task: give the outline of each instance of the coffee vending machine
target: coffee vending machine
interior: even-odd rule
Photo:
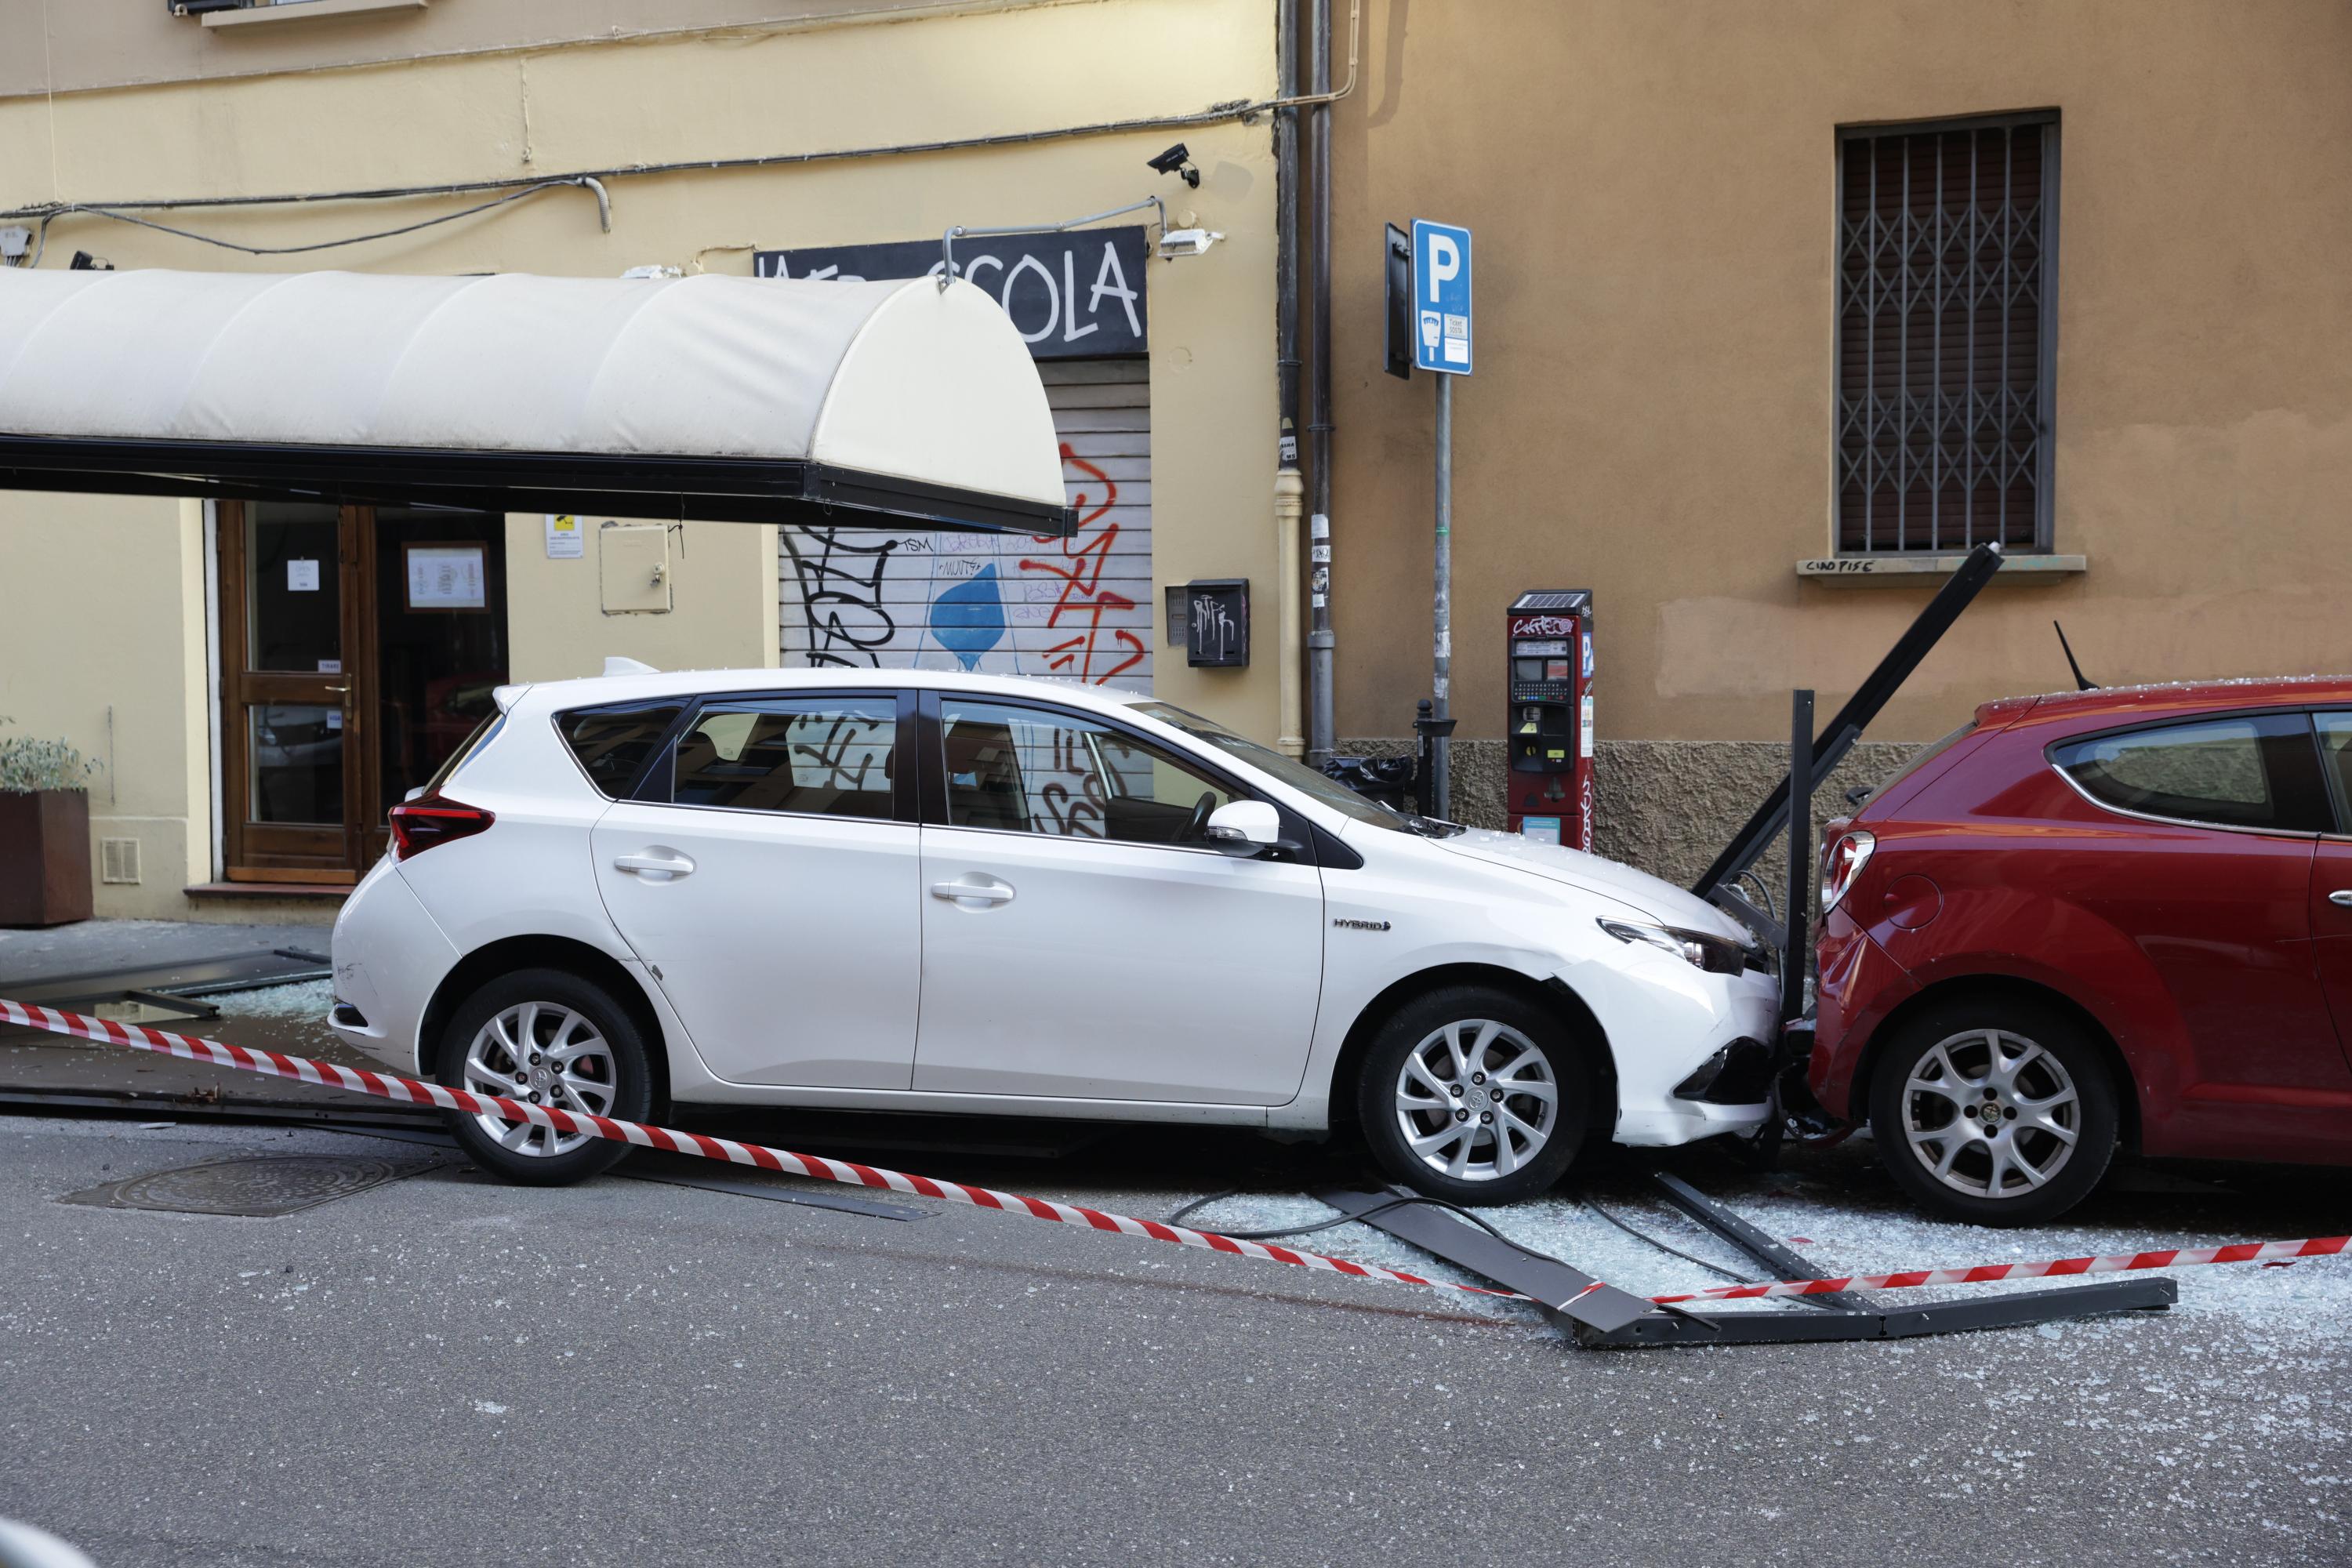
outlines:
[[[1587,589],[1524,592],[1508,607],[1507,653],[1507,807],[1509,831],[1589,852],[1594,846],[1593,710],[1591,685],[1593,669],[1591,593]]]

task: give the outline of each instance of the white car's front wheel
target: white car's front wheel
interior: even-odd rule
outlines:
[[[1546,1012],[1505,993],[1461,985],[1444,989],[1407,1004],[1387,1021],[1364,1058],[1357,1088],[1360,1125],[1375,1159],[1392,1178],[1423,1194],[1464,1204],[1499,1204],[1543,1192],[1557,1182],[1581,1146],[1589,1112],[1589,1074],[1570,1032]]]

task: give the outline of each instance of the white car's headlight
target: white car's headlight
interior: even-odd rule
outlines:
[[[1643,942],[1661,948],[1709,973],[1737,975],[1747,967],[1747,952],[1740,944],[1720,936],[1685,929],[1603,918],[1597,921],[1601,929],[1619,941],[1629,943]]]

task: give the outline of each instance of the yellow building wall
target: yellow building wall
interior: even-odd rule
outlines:
[[[608,655],[634,658],[661,670],[772,667],[778,663],[778,585],[776,529],[772,525],[688,521],[669,537],[667,567],[672,604],[669,611],[606,613],[600,589],[606,518],[583,518],[583,555],[554,560],[546,556],[544,514],[509,514],[507,542],[510,680],[534,682],[597,675]]]
[[[13,721],[0,733],[65,740],[101,767],[89,781],[94,877],[100,838],[130,837],[141,843],[142,883],[97,889],[100,913],[129,918],[183,914],[182,887],[210,875],[212,794],[206,674],[203,508],[191,501],[0,491],[0,556],[6,587],[0,594],[0,714]]]
[[[767,29],[0,100],[1,204],[383,187],[696,159],[884,147],[1181,113],[1274,93],[1273,6],[1263,0],[1114,0],[950,12],[919,20]],[[1279,712],[1275,536],[1274,184],[1270,124],[1263,119],[959,151],[610,179],[611,232],[588,191],[562,187],[415,235],[290,257],[250,257],[80,215],[51,225],[46,267],[85,248],[124,267],[276,270],[328,268],[444,274],[502,270],[607,277],[648,263],[749,274],[753,248],[921,238],[952,225],[1046,224],[1162,194],[1172,224],[1220,229],[1227,238],[1204,258],[1150,265],[1155,589],[1195,577],[1247,576],[1261,587],[1261,657],[1248,671],[1191,670],[1164,646],[1155,662],[1160,694],[1270,739],[1298,728]],[[93,749],[110,700],[137,704],[142,730],[181,737],[169,758],[118,757],[157,834],[141,889],[101,889],[101,913],[187,912],[178,888],[211,875],[209,756],[185,739],[207,731],[201,537],[170,503],[93,497],[60,502],[93,526],[59,530],[47,498],[0,497],[0,571],[72,587],[120,583],[112,625],[140,627],[89,668],[56,655],[94,640],[61,605],[35,619],[0,618],[0,708]],[[672,558],[677,606],[669,616],[604,616],[593,538],[583,561],[547,560],[537,514],[509,519],[510,665],[518,680],[593,673],[611,653],[670,668],[770,666],[778,658],[777,550],[772,527],[690,522]],[[415,222],[465,204],[443,199],[184,212],[165,221],[252,246],[292,246]],[[1181,137],[1204,176],[1197,192],[1150,171],[1144,161]]]
[[[1946,638],[1870,733],[1889,741],[1940,734],[1983,700],[2071,686],[2050,621],[2060,618],[2092,679],[2108,683],[2347,668],[2343,609],[2352,580],[2352,8],[2336,0],[2030,0],[1955,5],[1948,1],[1482,0],[1476,6],[1367,0],[1366,85],[1337,119],[1337,593],[1340,735],[1401,735],[1430,679],[1431,385],[1380,374],[1379,225],[1421,216],[1475,229],[1479,362],[1455,395],[1454,705],[1465,738],[1500,733],[1503,605],[1526,587],[1591,587],[1597,595],[1599,731],[1603,740],[1784,739],[1790,686],[1843,701],[1930,593],[1803,583],[1794,565],[1832,551],[1838,126],[2053,108],[2060,110],[2053,548],[2087,558],[2088,572],[2048,587],[1996,583]]]

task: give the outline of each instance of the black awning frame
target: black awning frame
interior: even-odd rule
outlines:
[[[587,514],[841,528],[1013,533],[1064,539],[1076,531],[1075,510],[799,460],[89,438],[0,435],[0,488],[70,492],[437,507],[465,510]]]

